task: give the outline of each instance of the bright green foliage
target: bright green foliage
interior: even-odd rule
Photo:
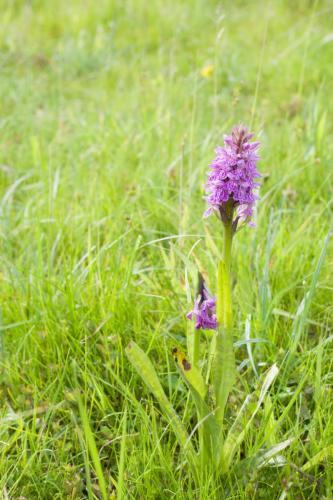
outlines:
[[[231,293],[231,288],[230,277],[224,262],[221,260],[218,264],[217,279],[217,315],[219,326],[215,341],[216,342],[214,359],[213,360],[212,380],[214,387],[217,410],[217,418],[222,427],[226,404],[230,392],[235,383],[236,378],[235,367],[235,356],[233,346],[233,331]]]
[[[0,457],[0,497],[33,499],[100,498],[103,485],[100,464],[108,494],[126,498],[263,498],[328,498],[332,497],[333,372],[332,239],[328,242],[325,256],[316,274],[332,218],[333,82],[332,0],[177,0],[57,0],[0,0],[0,206],[1,220],[0,364],[1,368]],[[149,357],[160,378],[164,393],[179,415],[188,436],[194,429],[198,411],[170,353],[175,344],[186,353],[186,314],[192,304],[198,268],[212,278],[221,255],[222,234],[216,220],[203,224],[203,187],[207,166],[223,132],[241,120],[257,133],[262,144],[261,171],[265,173],[256,229],[243,229],[234,241],[233,284],[234,338],[240,376],[226,406],[225,419],[232,426],[247,395],[252,394],[274,362],[281,369],[232,462],[242,464],[243,479],[235,469],[221,480],[209,475],[196,487],[192,472],[160,405],[128,361],[124,350],[132,338]],[[204,367],[209,372],[208,335],[200,338]],[[260,379],[255,385],[249,350]],[[278,448],[272,464],[263,465]],[[211,279],[210,290],[216,293],[216,283]],[[245,456],[252,457],[251,462],[238,461]],[[73,375],[73,359],[76,364],[76,380]],[[198,440],[199,427],[191,437]]]
[[[201,374],[197,367],[190,363],[187,359],[184,353],[183,353],[176,348],[173,349],[173,354],[180,370],[185,379],[191,387],[195,390],[202,400],[204,400],[206,396],[207,392],[207,387]]]
[[[246,398],[236,418],[227,434],[226,438],[222,446],[221,454],[219,464],[221,468],[222,472],[228,472],[235,454],[245,438],[253,420],[265,399],[267,392],[278,373],[277,365],[273,365],[267,374],[260,390]],[[253,404],[254,406],[253,410],[249,409]]]
[[[161,406],[170,423],[173,428],[180,445],[181,445],[189,459],[190,464],[195,465],[196,459],[192,448],[192,444],[178,416],[163,390],[157,374],[153,366],[148,357],[135,342],[130,342],[126,349],[126,353],[128,358],[142,378]]]

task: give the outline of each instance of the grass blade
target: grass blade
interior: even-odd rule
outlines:
[[[302,471],[305,472],[312,468],[316,466],[324,460],[333,455],[333,444],[328,446],[319,452],[307,462],[302,466]]]
[[[306,293],[297,311],[295,319],[294,326],[292,333],[292,342],[290,352],[292,354],[294,353],[300,340],[304,327],[315,290],[319,277],[320,272],[326,255],[327,249],[332,232],[333,224],[332,224],[328,233],[326,237],[312,278],[309,290]]]
[[[236,419],[229,431],[222,448],[220,460],[222,472],[224,473],[229,470],[232,460],[239,447],[243,441],[247,432],[249,429],[253,420],[265,398],[269,389],[279,372],[278,368],[275,363],[267,373],[259,393],[256,390],[252,395],[248,396],[242,406]],[[252,411],[253,405],[256,405]]]
[[[120,451],[118,470],[117,494],[117,500],[121,500],[126,498],[126,495],[124,485],[124,471],[127,440],[126,441],[127,431],[127,408],[125,408],[123,419],[122,431],[122,435]]]
[[[83,428],[84,435],[91,458],[94,466],[94,470],[99,484],[99,488],[101,493],[104,500],[107,500],[108,497],[107,492],[107,487],[104,476],[100,460],[96,443],[93,432],[90,425],[88,416],[86,410],[79,393],[77,393],[77,398],[79,409],[80,416]]]

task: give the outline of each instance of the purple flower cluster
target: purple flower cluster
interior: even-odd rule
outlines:
[[[256,168],[256,164],[259,158],[256,151],[259,146],[259,142],[249,142],[253,136],[244,125],[239,125],[233,128],[231,135],[224,136],[224,147],[218,147],[216,150],[216,157],[210,166],[210,170],[206,186],[207,200],[209,207],[205,213],[205,217],[211,214],[214,210],[218,211],[223,222],[226,215],[226,203],[231,204],[232,209],[236,209],[236,226],[238,221],[249,222],[253,214],[253,208],[258,197],[255,192],[256,189],[260,184],[254,181],[260,175]]]
[[[216,306],[216,301],[214,297],[211,297],[205,285],[204,281],[200,275],[199,282],[199,293],[197,298],[194,304],[194,309],[187,314],[187,318],[190,319],[195,318],[196,321],[195,326],[196,330],[203,329],[217,329]]]

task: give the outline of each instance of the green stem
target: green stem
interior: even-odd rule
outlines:
[[[222,304],[222,317],[217,319],[223,327],[229,331],[232,329],[233,321],[232,306],[231,283],[231,278],[230,274],[231,266],[231,254],[233,235],[232,222],[228,222],[228,223],[224,225],[223,257],[224,264],[226,269],[227,277],[223,285]]]
[[[193,352],[193,357],[192,362],[193,360],[193,365],[197,367],[198,365],[199,358],[200,354],[200,331],[196,329],[194,329],[194,333]]]
[[[223,259],[227,269],[229,273],[230,272],[231,262],[231,255],[232,241],[233,235],[232,224],[233,223],[229,222],[225,224],[224,225],[224,232],[223,253]]]
[[[233,345],[233,324],[232,305],[231,282],[230,272],[231,264],[231,254],[233,234],[232,221],[232,212],[224,224],[223,258],[218,267],[217,311],[218,331],[216,337],[214,363],[212,376],[215,390],[217,410],[216,415],[219,424],[223,430],[224,413],[227,401],[235,381],[235,375],[236,371],[234,350]]]

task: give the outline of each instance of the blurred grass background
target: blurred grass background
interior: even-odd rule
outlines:
[[[244,337],[244,320],[251,314],[251,336],[270,341],[253,347],[259,370],[282,360],[291,343],[300,304],[307,293],[332,220],[332,106],[333,56],[332,5],[329,0],[225,1],[206,0],[44,1],[0,1],[0,59],[1,311],[0,488],[3,498],[103,498],[103,490],[120,498],[222,498],[217,483],[206,483],[198,493],[159,409],[125,359],[123,349],[132,337],[148,351],[165,383],[169,395],[190,425],[191,414],[185,389],[180,383],[169,351],[175,342],[184,343],[186,327],[185,316],[193,296],[197,266],[206,271],[214,291],[214,270],[222,236],[217,220],[202,221],[205,174],[216,147],[235,122],[246,122],[262,143],[260,169],[265,174],[255,229],[244,229],[236,239],[234,268],[238,340]],[[224,496],[238,498],[331,498],[333,479],[331,458],[316,466],[308,477],[296,469],[332,442],[332,247],[329,243],[308,311],[301,318],[297,355],[274,394],[274,412],[277,419],[294,396],[294,405],[279,428],[279,439],[295,437],[283,467],[257,473],[247,483],[225,482]],[[262,447],[260,431],[249,436],[246,449]],[[246,346],[238,350],[238,360],[246,359]]]

